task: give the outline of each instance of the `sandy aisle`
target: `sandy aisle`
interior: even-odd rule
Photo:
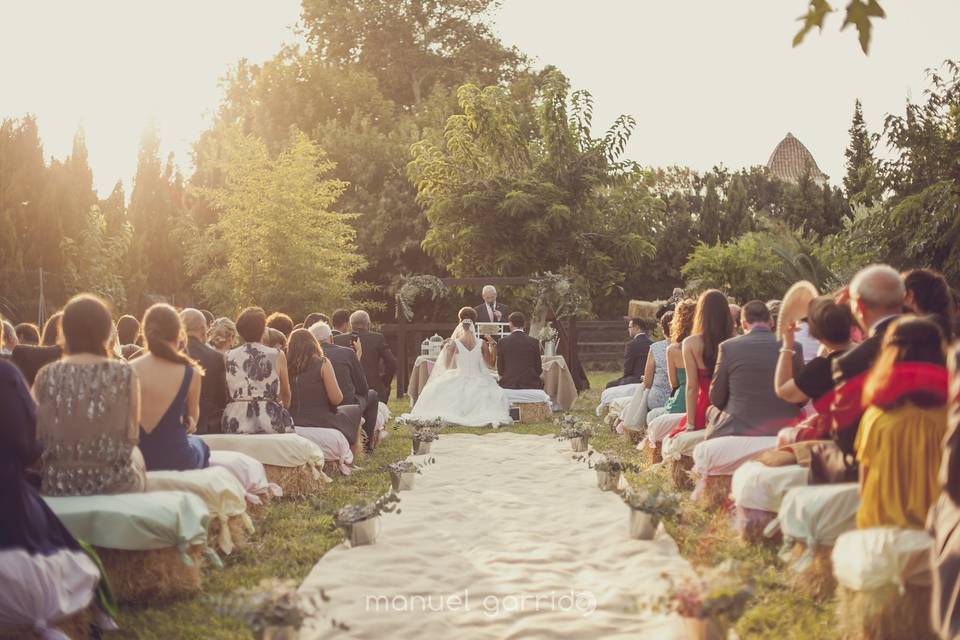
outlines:
[[[324,589],[330,597],[329,614],[352,627],[347,638],[608,638],[613,637],[684,638],[681,621],[635,610],[636,598],[662,589],[661,572],[677,574],[690,570],[667,535],[650,542],[627,539],[627,509],[616,495],[598,490],[594,473],[585,464],[572,461],[569,446],[550,437],[501,433],[483,436],[453,434],[442,436],[432,447],[437,462],[423,470],[413,490],[402,492],[401,514],[386,514],[377,544],[350,549],[343,544],[329,551],[312,570],[303,587]],[[321,624],[305,637],[317,638],[338,635]]]

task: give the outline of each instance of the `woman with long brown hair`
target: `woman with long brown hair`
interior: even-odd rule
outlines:
[[[339,386],[332,363],[325,357],[321,346],[311,332],[305,329],[296,329],[290,334],[288,346],[288,370],[291,388],[291,398],[290,411],[297,433],[318,443],[328,458],[349,466],[354,456],[360,453],[361,441],[359,437],[361,409],[358,404],[338,406],[343,400],[343,394]],[[344,436],[347,447],[346,453],[338,445],[338,439],[333,436],[332,431],[338,432]]]
[[[707,290],[701,294],[697,302],[691,335],[683,340],[681,348],[685,375],[684,394],[685,412],[681,414],[663,414],[648,426],[647,442],[649,447],[655,447],[666,437],[687,430],[698,430],[706,428],[706,412],[710,404],[709,390],[717,360],[720,343],[734,336],[734,327],[726,297],[719,290]]]
[[[141,381],[140,445],[148,470],[187,470],[204,468],[209,465],[210,449],[202,439],[192,435],[196,430],[198,416],[202,369],[179,348],[185,342],[182,323],[179,315],[171,305],[161,303],[151,306],[146,313],[141,324],[146,344],[146,352],[131,363]]]
[[[862,528],[885,526],[923,529],[930,508],[940,495],[937,477],[947,425],[947,375],[943,333],[936,322],[926,318],[902,317],[888,328],[877,360],[865,383],[864,401],[867,408],[862,418],[855,444],[859,464],[861,501],[857,516],[857,527]]]

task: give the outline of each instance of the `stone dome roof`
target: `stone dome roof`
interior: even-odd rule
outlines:
[[[796,183],[808,172],[813,180],[818,183],[824,182],[829,178],[819,168],[810,151],[797,139],[791,133],[787,133],[785,137],[776,147],[770,157],[766,166],[772,175],[784,181]]]

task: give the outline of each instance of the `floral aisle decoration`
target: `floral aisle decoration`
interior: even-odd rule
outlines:
[[[414,489],[415,480],[417,475],[422,473],[422,468],[434,463],[436,459],[432,457],[424,459],[420,464],[407,460],[401,461],[388,465],[387,469],[391,477],[392,491],[397,492]]]
[[[597,432],[593,424],[583,421],[569,422],[566,416],[560,420],[561,428],[559,432],[555,437],[560,440],[569,440],[573,451],[579,453],[585,452],[588,448],[589,438]]]
[[[299,591],[297,582],[292,580],[280,580],[272,578],[261,581],[255,588],[237,590],[227,595],[216,598],[213,604],[219,614],[239,620],[247,626],[258,640],[297,640],[301,636],[300,631],[306,621],[322,615],[322,605],[330,600],[324,591]],[[332,621],[333,626],[342,631],[348,631],[349,627],[341,622]]]
[[[394,512],[401,513],[399,506],[400,498],[395,492],[391,491],[381,496],[375,502],[354,504],[342,508],[335,513],[334,520],[334,526],[344,531],[352,546],[358,546],[374,543],[379,533],[381,514]]]
[[[661,578],[667,581],[668,587],[664,593],[649,604],[649,609],[659,613],[676,613],[684,619],[688,636],[692,640],[722,640],[727,638],[729,630],[744,612],[753,592],[751,585],[743,580],[737,563],[730,559],[716,566],[708,569],[694,577],[686,576],[678,580],[668,573],[661,574]]]
[[[621,493],[621,497],[629,509],[629,517],[628,530],[630,538],[648,540],[653,538],[660,522],[664,518],[673,516],[678,512],[680,502],[678,497],[674,494],[659,488],[641,488],[628,490]]]
[[[396,292],[395,297],[398,317],[402,314],[406,321],[410,322],[414,318],[413,305],[418,296],[429,294],[431,300],[436,300],[446,295],[448,290],[440,278],[432,275],[401,276],[394,286]]]

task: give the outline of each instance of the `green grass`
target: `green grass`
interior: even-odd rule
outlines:
[[[301,582],[324,553],[344,540],[341,532],[332,528],[332,514],[345,504],[374,498],[389,489],[389,474],[382,468],[409,455],[411,444],[409,429],[395,426],[375,453],[359,463],[363,468],[347,478],[340,477],[326,487],[322,495],[314,500],[275,502],[267,506],[257,522],[257,532],[245,548],[224,559],[224,569],[206,571],[203,595],[183,600],[140,607],[122,606],[119,619],[121,631],[110,634],[106,638],[209,640],[252,639],[252,635],[241,623],[217,614],[213,600],[237,589],[255,587],[262,579],[277,578]],[[811,638],[835,639],[832,604],[817,604],[791,590],[785,581],[783,567],[772,548],[741,544],[727,515],[702,511],[684,495],[678,515],[665,521],[665,525],[678,544],[683,555],[695,566],[710,566],[732,557],[739,561],[744,574],[754,582],[754,600],[735,628],[741,639],[777,638],[787,640]],[[603,427],[590,443],[597,451],[617,453],[623,460],[643,464],[641,457],[632,445]],[[574,413],[594,420],[593,411],[605,382],[616,375],[611,373],[590,373],[591,389],[578,400]],[[670,486],[666,475],[645,470],[626,476],[631,485],[640,482]],[[552,422],[507,427],[499,430],[542,435],[557,432]],[[483,435],[498,432],[492,429],[446,428],[444,432],[464,432]],[[391,409],[396,416],[408,410],[407,402],[391,402]]]

